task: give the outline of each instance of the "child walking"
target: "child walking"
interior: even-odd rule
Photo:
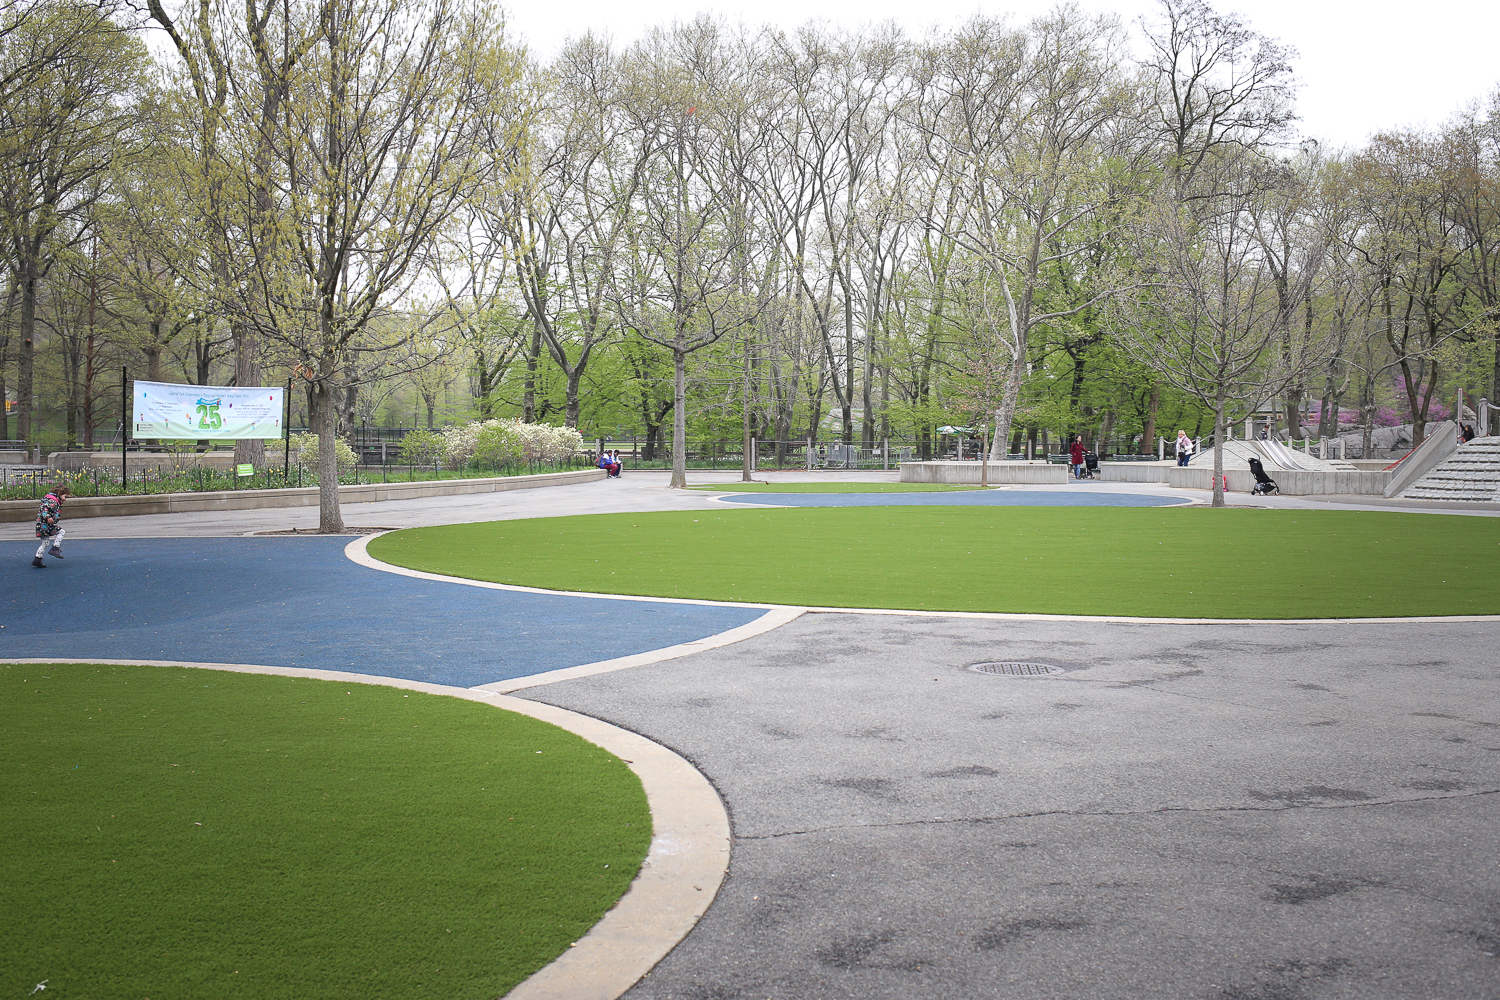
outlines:
[[[42,556],[49,553],[60,560],[64,557],[60,547],[66,531],[59,526],[62,504],[70,495],[70,489],[65,485],[60,485],[51,490],[41,502],[35,524],[36,536],[42,540],[32,561],[32,566],[39,568],[47,568]]]

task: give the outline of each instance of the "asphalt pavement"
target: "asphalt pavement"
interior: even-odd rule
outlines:
[[[733,817],[730,875],[706,918],[628,997],[632,1000],[870,1000],[1228,998],[1243,1000],[1500,997],[1500,687],[1496,623],[1344,625],[1128,625],[811,614],[763,636],[680,660],[518,692],[640,732],[691,760],[717,786]],[[1065,668],[1053,675],[1009,676],[970,670],[983,662],[1030,662]]]
[[[733,822],[729,879],[697,928],[626,996],[638,1000],[817,1000],[889,998],[1330,1000],[1334,998],[1500,999],[1500,622],[1398,622],[1377,624],[1153,625],[818,613],[732,645],[626,670],[527,687],[515,695],[577,711],[643,734],[691,760],[719,789]],[[84,656],[206,636],[243,662],[294,651],[298,665],[348,670],[363,657],[379,673],[382,657],[424,670],[453,649],[505,648],[540,617],[467,602],[481,589],[427,581],[426,593],[336,568],[344,539],[214,537],[311,526],[316,511],[292,510],[69,521],[68,565],[32,571],[25,524],[0,528],[8,568],[0,656]],[[718,503],[711,494],[663,490],[664,477],[629,473],[621,480],[572,487],[345,507],[348,523],[387,526],[619,510],[702,509]],[[111,613],[207,584],[228,562],[240,589],[266,595],[254,613],[232,622],[205,602],[171,623],[111,623]],[[328,629],[378,597],[382,617],[423,640],[392,657],[390,628],[348,627],[331,651],[255,635],[319,613]],[[1203,501],[1204,492],[1081,482],[1068,488]],[[586,597],[556,615],[560,635],[589,634]],[[1255,498],[1254,506],[1360,506],[1358,499]],[[1016,677],[975,666],[1039,663],[1056,672]],[[580,643],[581,663],[607,656]]]

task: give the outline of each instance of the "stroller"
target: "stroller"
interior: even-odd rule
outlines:
[[[1257,482],[1252,491],[1253,495],[1279,495],[1279,488],[1274,480],[1267,475],[1259,458],[1252,455],[1249,460],[1250,469]]]
[[[1099,464],[1097,455],[1091,451],[1084,451],[1084,468],[1082,478],[1092,479],[1097,478]]]

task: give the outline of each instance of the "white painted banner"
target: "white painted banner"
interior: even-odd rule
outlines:
[[[133,393],[133,438],[199,439],[277,439],[283,436],[283,417],[284,387],[265,387],[245,388],[162,383],[136,380]]]

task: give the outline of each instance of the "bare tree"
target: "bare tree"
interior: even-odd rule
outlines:
[[[658,31],[630,54],[628,65],[634,79],[628,104],[635,154],[632,185],[640,193],[626,260],[622,260],[613,293],[624,322],[640,337],[672,352],[674,371],[673,488],[686,488],[686,358],[754,322],[760,303],[742,294],[736,264],[749,234],[743,207],[713,170],[707,151],[722,128],[721,110],[712,103],[720,63],[715,26],[702,20],[669,35]]]
[[[1310,330],[1290,321],[1286,305],[1308,296],[1312,271],[1299,272],[1299,286],[1285,294],[1277,287],[1278,275],[1255,229],[1257,199],[1263,195],[1263,162],[1239,151],[1200,162],[1217,195],[1186,209],[1165,186],[1145,202],[1133,226],[1135,254],[1121,284],[1131,286],[1114,297],[1116,323],[1122,344],[1136,360],[1158,372],[1166,382],[1210,407],[1215,419],[1213,506],[1225,505],[1218,485],[1223,474],[1223,444],[1232,406],[1255,406],[1325,364],[1338,345],[1319,328]]]
[[[519,74],[516,60],[496,34],[488,8],[458,1],[339,0],[324,10],[321,31],[300,66],[270,137],[280,160],[275,227],[266,240],[253,242],[257,280],[248,287],[263,299],[255,305],[262,332],[296,352],[319,437],[320,532],[342,531],[335,446],[339,401],[362,379],[355,357],[388,350],[411,336],[407,324],[380,327],[373,322],[410,296],[414,283],[432,260],[436,237],[505,154],[487,143],[499,130],[492,126]],[[258,129],[265,119],[246,117]]]
[[[95,8],[65,4],[46,7],[20,23],[5,39],[1,53],[11,67],[32,67],[11,77],[12,91],[0,105],[0,236],[19,306],[17,396],[19,436],[29,438],[32,430],[34,354],[41,283],[60,255],[81,243],[91,230],[92,208],[107,191],[106,176],[112,164],[140,146],[135,99],[143,89],[147,60],[143,43]]]
[[[1206,0],[1160,0],[1161,16],[1156,22],[1140,22],[1150,51],[1141,68],[1154,94],[1148,115],[1163,150],[1165,168],[1184,191],[1189,191],[1206,161],[1238,150],[1261,151],[1284,136],[1296,119],[1292,101],[1295,93],[1291,64],[1295,51],[1252,30],[1238,14],[1219,15]]]

